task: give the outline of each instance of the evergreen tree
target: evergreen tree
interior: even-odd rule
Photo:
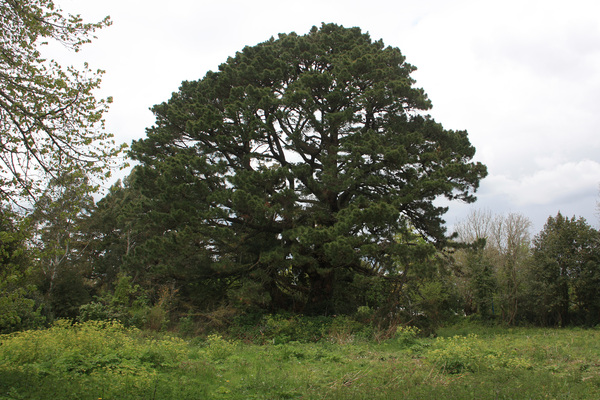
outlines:
[[[567,218],[558,213],[556,217],[549,217],[543,229],[534,239],[531,296],[535,300],[533,312],[542,324],[563,326],[573,323],[596,324],[600,322],[600,295],[598,291],[600,284],[600,253],[598,232],[589,226],[583,218]]]
[[[134,184],[148,200],[148,217],[157,233],[146,249],[143,265],[161,265],[165,276],[189,279],[216,278],[228,285],[229,300],[258,303],[275,308],[294,308],[313,313],[333,312],[334,283],[347,271],[370,275],[398,274],[397,263],[412,245],[396,239],[414,231],[436,245],[446,240],[443,216],[447,209],[433,204],[438,197],[472,202],[480,180],[487,174],[484,166],[472,161],[475,151],[464,131],[448,131],[423,112],[432,106],[422,89],[415,88],[410,74],[415,70],[397,48],[386,47],[358,29],[326,24],[301,37],[293,32],[244,49],[201,80],[184,83],[168,102],[153,107],[157,124],[148,130],[146,139],[134,142],[131,154],[140,164]],[[192,275],[178,276],[179,269],[197,271]]]
[[[159,301],[162,292],[177,283],[177,297],[182,297],[186,308],[209,308],[218,305],[230,283],[228,279],[216,276],[210,267],[211,263],[206,250],[196,242],[197,236],[188,228],[183,228],[183,219],[175,223],[169,221],[173,216],[164,212],[139,191],[131,186],[131,181],[136,180],[140,168],[135,168],[124,182],[118,182],[111,187],[108,194],[98,202],[97,207],[85,224],[91,245],[87,248],[88,258],[93,259],[92,279],[98,290],[104,295],[109,295],[115,288],[122,277],[127,276],[151,302]],[[168,227],[165,232],[165,226],[180,226],[179,231]]]
[[[89,253],[88,257],[93,258],[92,278],[99,286],[111,288],[116,279],[118,274],[124,272],[123,267],[125,260],[143,240],[144,232],[148,227],[143,228],[143,200],[139,192],[131,189],[128,178],[124,182],[120,180],[113,184],[104,198],[100,200],[86,222],[87,234],[90,238],[90,245],[87,249]]]

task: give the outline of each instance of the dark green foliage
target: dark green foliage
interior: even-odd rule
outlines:
[[[89,286],[85,284],[84,278],[79,271],[72,269],[66,269],[58,273],[53,283],[53,289],[47,301],[54,316],[57,317],[75,319],[79,314],[79,309],[81,305],[89,303],[92,298]],[[41,287],[42,291],[45,288]]]
[[[474,306],[479,316],[484,319],[490,319],[495,312],[494,305],[494,296],[497,286],[496,280],[493,271],[493,267],[489,259],[486,258],[482,248],[477,247],[468,251],[467,258],[467,264],[468,272],[471,277],[470,284],[470,289],[473,296],[473,300]]]
[[[250,314],[237,316],[227,330],[227,334],[244,342],[249,342],[257,344],[282,344],[290,342],[309,343],[338,340],[345,342],[357,340],[373,340],[375,328],[371,325],[359,322],[352,318],[345,316],[335,316],[331,317],[319,316],[308,316],[285,313],[278,314]]]
[[[102,291],[112,291],[119,272],[132,276],[134,283],[141,286],[153,303],[160,297],[160,287],[176,282],[178,293],[191,307],[200,308],[218,304],[224,298],[225,288],[230,287],[230,280],[226,277],[221,278],[214,275],[209,254],[197,239],[197,234],[191,224],[185,222],[185,216],[173,223],[177,217],[154,206],[152,201],[130,185],[131,180],[135,180],[142,171],[136,168],[124,183],[119,182],[112,187],[108,195],[99,202],[95,213],[91,216],[89,224],[91,232],[95,239],[89,250],[95,258],[93,273],[96,280],[102,284]],[[180,209],[176,214],[183,214]]]
[[[140,163],[132,183],[145,199],[144,220],[153,236],[138,246],[130,264],[159,280],[176,282],[182,296],[198,305],[194,292],[210,292],[214,298],[262,308],[296,310],[311,314],[338,313],[334,295],[340,281],[357,274],[377,276],[399,274],[412,263],[413,243],[398,241],[398,237],[416,232],[428,240],[440,244],[444,239],[443,215],[447,209],[432,204],[438,196],[470,202],[481,178],[487,174],[484,166],[471,161],[475,151],[465,133],[446,130],[422,112],[431,106],[423,90],[415,88],[409,74],[415,70],[397,48],[385,47],[381,41],[374,42],[358,29],[326,24],[304,36],[285,34],[240,52],[199,81],[184,83],[168,102],[153,107],[157,124],[148,130],[146,139],[133,142],[131,154]]]
[[[6,208],[0,208],[0,333],[7,333],[24,329],[36,328],[44,323],[44,319],[41,313],[41,307],[31,275],[32,269],[32,262],[31,251],[27,245],[27,241],[31,239],[31,225],[29,220],[20,217]]]
[[[385,305],[388,301],[390,296],[394,291],[395,283],[394,281],[381,276],[364,275],[353,271],[342,271],[339,275],[334,285],[333,302],[334,306],[338,313],[348,315],[353,315],[362,306],[375,310]]]
[[[150,309],[149,300],[144,289],[140,285],[134,284],[131,277],[124,274],[119,274],[114,283],[114,290],[111,292],[105,291],[102,296],[98,296],[94,301],[80,306],[78,319],[80,322],[91,321],[118,321],[126,326],[134,326],[140,328],[146,327],[147,322]]]
[[[113,283],[117,280],[117,275],[122,272],[124,260],[143,239],[143,221],[139,221],[144,214],[142,206],[144,202],[139,193],[130,188],[127,179],[123,184],[120,180],[111,187],[108,194],[98,202],[95,210],[89,218],[87,226],[89,234],[93,239],[90,244],[88,251],[94,259],[92,275],[94,279],[107,286],[106,289],[112,288]]]
[[[556,217],[549,217],[544,229],[535,237],[534,241],[530,296],[533,301],[532,310],[542,324],[564,326],[573,323],[594,325],[600,323],[600,295],[598,289],[600,285],[600,243],[599,233],[588,225],[583,218],[567,218],[558,213]]]

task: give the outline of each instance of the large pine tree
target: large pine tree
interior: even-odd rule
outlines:
[[[151,203],[149,216],[162,230],[160,240],[154,242],[153,249],[171,249],[180,242],[179,253],[155,261],[168,269],[187,268],[184,254],[198,261],[196,277],[228,279],[230,296],[279,308],[296,307],[312,313],[330,312],[335,280],[344,272],[351,271],[369,274],[399,274],[397,262],[411,244],[397,239],[407,231],[416,232],[435,243],[445,240],[443,214],[448,210],[433,203],[439,197],[472,202],[480,180],[486,175],[486,166],[472,161],[475,151],[464,131],[448,131],[423,112],[432,106],[423,90],[414,87],[410,74],[415,70],[397,48],[386,47],[358,29],[325,24],[303,36],[290,33],[243,50],[199,81],[185,82],[168,102],[153,107],[157,123],[147,131],[147,138],[133,143],[131,155],[139,162],[136,184]]]

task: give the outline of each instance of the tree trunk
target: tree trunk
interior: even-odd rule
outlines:
[[[331,269],[327,272],[321,273],[315,271],[309,275],[310,290],[308,296],[304,312],[309,315],[327,315],[335,312],[333,305],[333,293],[335,274],[333,269]]]

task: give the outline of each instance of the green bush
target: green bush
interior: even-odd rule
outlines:
[[[324,317],[311,317],[296,315],[275,314],[277,315],[268,315],[263,318],[264,334],[273,344],[282,344],[292,341],[305,343],[319,341],[326,333],[327,329],[328,319]]]
[[[495,370],[508,368],[513,369],[519,368],[528,369],[533,368],[533,362],[514,353],[501,349],[507,346],[498,346],[495,348],[475,334],[471,334],[467,336],[456,336],[447,338],[441,337],[436,339],[433,349],[429,351],[426,357],[432,363],[440,368],[443,372],[451,374],[456,374],[464,372],[476,372],[482,369],[488,369]]]
[[[237,346],[238,346],[238,342],[231,340],[224,339],[221,335],[213,334],[207,337],[206,342],[206,347],[205,351],[207,355],[211,360],[216,361],[223,360],[234,354]]]
[[[412,326],[397,326],[396,333],[393,339],[399,344],[403,347],[409,347],[413,345],[417,342],[417,338],[420,332],[419,328]]]
[[[25,288],[19,288],[9,292],[0,290],[0,333],[9,333],[21,330],[35,328],[43,326],[45,322],[45,318],[41,313],[41,309],[31,297],[33,294],[33,289]]]
[[[113,293],[107,292],[100,296],[96,297],[95,301],[80,306],[77,319],[79,322],[94,321],[118,321],[126,326],[131,326],[139,328],[147,328],[158,331],[164,329],[168,322],[168,317],[162,308],[157,305],[150,307],[148,299],[141,287],[138,285],[134,285],[131,277],[124,274],[118,275],[116,286]]]
[[[122,316],[106,305],[98,301],[94,301],[84,305],[80,306],[78,320],[79,322],[94,321],[110,321],[115,320],[119,321]]]
[[[150,367],[170,365],[186,347],[183,341],[179,339],[166,337],[159,340],[142,342],[136,339],[141,333],[135,328],[128,328],[116,321],[90,321],[74,324],[66,320],[58,320],[48,330],[19,332],[2,338],[2,352],[1,365],[22,365],[35,372],[43,372],[47,374],[74,373],[89,374],[95,371],[110,371],[116,373],[131,373],[138,374],[147,373]],[[160,363],[158,359],[156,354],[160,354]]]
[[[368,340],[374,337],[374,329],[372,325],[358,321],[354,318],[346,316],[307,316],[299,314],[289,314],[285,313],[273,314],[256,314],[244,314],[236,316],[229,327],[224,332],[228,335],[243,341],[259,344],[283,344],[291,342],[310,343],[325,341],[344,343],[351,342],[355,340]]]

